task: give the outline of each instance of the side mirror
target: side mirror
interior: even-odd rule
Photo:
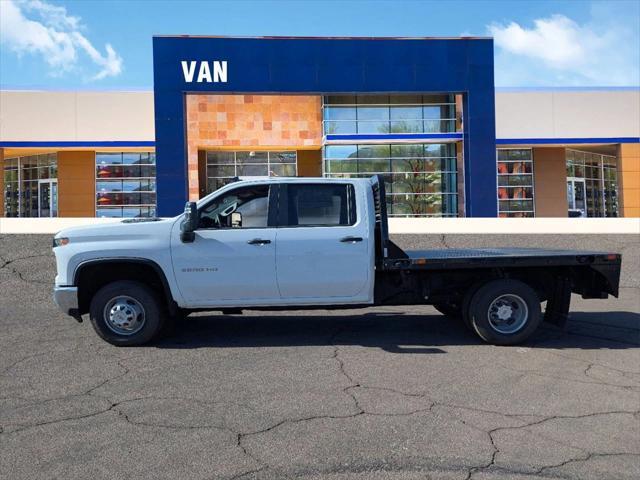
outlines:
[[[180,226],[181,232],[180,238],[183,243],[190,243],[194,241],[195,237],[195,231],[198,225],[198,217],[197,206],[195,202],[187,202],[185,205],[184,217],[182,221]]]
[[[231,214],[231,227],[234,228],[241,228],[242,226],[242,215],[241,213],[236,211]]]

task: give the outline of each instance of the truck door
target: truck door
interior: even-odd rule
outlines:
[[[347,303],[366,302],[371,296],[370,290],[373,265],[373,247],[368,230],[369,221],[359,204],[364,204],[364,198],[357,197],[357,190],[352,183],[292,183],[281,185],[276,246],[277,281],[281,297],[292,303],[329,303],[342,302]]]
[[[269,304],[279,300],[275,269],[275,253],[276,229],[269,225],[269,209],[273,208],[269,184],[258,184],[243,186],[224,192],[199,209],[199,226],[195,233],[195,240],[191,243],[183,243],[174,235],[172,242],[172,258],[175,277],[183,297],[189,306],[207,306],[230,305],[239,306]]]

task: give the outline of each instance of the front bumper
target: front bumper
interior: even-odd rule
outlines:
[[[70,315],[77,319],[79,317],[78,310],[78,288],[74,286],[55,286],[53,290],[53,299],[63,313]]]

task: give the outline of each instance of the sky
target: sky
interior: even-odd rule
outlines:
[[[394,1],[292,0],[284,1],[140,0],[0,0],[0,88],[86,90],[152,89],[152,36],[177,34],[259,36],[400,36],[404,37],[447,36],[490,36],[494,38],[496,87],[561,87],[640,86],[640,0],[569,1],[399,0]]]

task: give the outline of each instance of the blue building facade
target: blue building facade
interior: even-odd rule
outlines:
[[[224,104],[228,96],[244,96],[246,103],[273,94],[275,102],[283,96],[317,97],[322,123],[321,139],[309,141],[322,150],[322,169],[318,173],[327,176],[364,176],[379,172],[389,179],[389,209],[396,216],[450,216],[497,217],[493,40],[484,38],[438,39],[344,38],[270,38],[162,37],[153,38],[157,198],[158,215],[168,216],[180,213],[186,200],[193,197],[198,175],[219,180],[233,161],[235,172],[252,159],[263,158],[267,174],[274,174],[271,164],[286,163],[295,150],[289,143],[277,152],[279,144],[262,148],[259,143],[236,141],[236,148],[211,146],[204,138],[189,138],[190,132],[205,131],[197,122],[212,123],[238,114],[236,110],[210,110],[219,113],[190,117],[189,108],[199,96]],[[259,117],[264,110],[244,105],[260,125],[271,130],[272,122]],[[201,165],[189,160],[189,150],[198,149]],[[298,115],[290,122],[313,123]],[[283,132],[288,133],[289,116],[285,113]]]

